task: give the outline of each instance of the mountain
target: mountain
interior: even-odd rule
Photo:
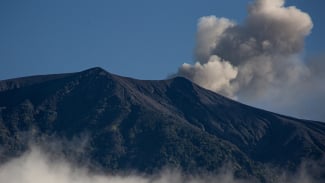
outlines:
[[[25,152],[31,143],[47,145],[56,140],[62,142],[59,146],[64,156],[78,163],[86,163],[96,169],[105,171],[116,172],[129,170],[147,173],[152,173],[165,167],[176,168],[188,173],[199,172],[214,172],[227,163],[238,177],[254,179],[261,182],[268,182],[275,172],[270,171],[269,167],[296,171],[303,162],[317,162],[317,176],[325,178],[324,156],[325,152],[325,123],[292,118],[251,107],[229,99],[200,87],[185,78],[177,77],[172,79],[157,81],[149,81],[132,79],[111,74],[100,68],[94,68],[77,73],[35,76],[0,81],[0,162],[4,162]]]

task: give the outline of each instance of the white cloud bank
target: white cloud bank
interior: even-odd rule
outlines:
[[[84,167],[76,166],[64,159],[57,156],[53,157],[41,150],[41,149],[34,146],[33,148],[20,157],[11,160],[4,164],[0,165],[0,182],[3,183],[186,183],[238,183],[253,182],[248,180],[247,181],[235,179],[232,173],[223,168],[217,175],[208,174],[210,175],[192,176],[185,176],[177,171],[166,170],[161,172],[160,174],[148,176],[134,174],[114,175],[107,175],[96,173]],[[305,171],[299,171],[299,173],[289,176],[289,174],[284,174],[279,176],[279,183],[314,183],[318,181],[311,179]]]
[[[219,93],[228,97],[238,99],[239,101],[278,112],[305,118],[310,118],[325,121],[325,106],[322,112],[309,110],[311,107],[316,108],[323,103],[318,102],[311,106],[304,106],[301,104],[316,98],[323,102],[325,101],[325,88],[318,85],[325,85],[324,79],[319,79],[324,74],[321,74],[323,69],[316,69],[301,58],[304,50],[304,39],[310,34],[313,24],[310,16],[293,6],[285,7],[285,0],[255,0],[248,6],[248,15],[243,23],[238,24],[226,18],[218,18],[214,16],[203,17],[199,20],[198,27],[196,51],[195,49],[196,60],[194,65],[184,64],[179,68],[177,75],[185,77],[206,88]]]
[[[215,182],[213,181],[216,177],[219,182],[225,182],[230,183],[237,182],[239,183],[243,181],[236,181],[230,173],[223,173],[218,176],[214,177],[186,178],[176,171],[162,171],[162,173],[157,175],[147,176],[131,174],[129,175],[107,175],[92,173],[86,168],[82,167],[76,167],[64,159],[55,159],[46,154],[40,149],[34,146],[30,151],[18,158],[12,160],[0,166],[0,182],[7,183],[182,183],[180,182],[198,183]]]

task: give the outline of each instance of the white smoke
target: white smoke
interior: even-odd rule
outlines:
[[[211,56],[207,63],[202,64],[198,62],[193,66],[185,63],[179,70],[179,73],[183,76],[190,78],[196,83],[198,83],[202,86],[210,89],[214,91],[218,91],[223,94],[229,96],[234,96],[233,90],[234,91],[233,85],[231,85],[230,80],[235,79],[238,73],[238,69],[232,66],[229,62],[221,60],[219,57],[214,55],[215,56]],[[216,80],[212,80],[209,78],[219,78]],[[216,70],[221,72],[215,72]]]
[[[209,16],[201,18],[198,23],[197,44],[195,53],[196,60],[194,65],[184,64],[180,67],[177,75],[185,77],[206,88],[224,95],[231,98],[236,98],[240,101],[266,108],[279,112],[288,112],[277,110],[280,108],[284,109],[289,106],[277,106],[277,104],[273,103],[274,99],[292,98],[297,91],[305,90],[300,82],[313,82],[317,74],[302,58],[304,47],[304,39],[310,34],[313,24],[310,16],[293,6],[285,7],[285,0],[255,0],[248,6],[248,15],[242,24],[238,24],[226,18],[218,18],[214,16]],[[297,111],[289,111],[289,114],[299,116],[315,118],[315,115],[311,114],[303,115]],[[295,99],[296,100],[287,102],[298,104],[303,100]],[[304,100],[309,100],[305,98],[314,94],[312,93],[304,93]],[[272,105],[266,105],[265,102],[272,102]],[[319,84],[325,84],[322,80]],[[285,96],[286,93],[291,95]]]
[[[253,182],[248,180],[245,181],[234,178],[233,172],[223,169],[217,174],[213,175],[211,174],[192,176],[182,174],[178,171],[168,170],[161,171],[159,174],[153,175],[142,175],[133,173],[120,175],[111,175],[95,173],[87,168],[74,165],[68,161],[57,156],[53,157],[43,151],[39,148],[34,146],[30,150],[20,157],[11,160],[4,164],[0,165],[0,182],[3,183],[186,183],[238,183]],[[279,183],[303,183],[320,182],[313,179],[312,180],[303,169],[296,174],[288,174],[284,173],[278,176]]]

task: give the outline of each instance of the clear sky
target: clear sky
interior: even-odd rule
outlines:
[[[168,75],[176,71],[183,62],[191,63],[193,59],[193,51],[195,44],[195,37],[198,19],[203,16],[212,15],[219,17],[226,17],[237,22],[243,21],[249,0],[139,0],[135,1],[117,0],[5,0],[0,0],[0,80],[29,75],[80,71],[95,66],[99,66],[113,73],[143,79],[163,79]],[[306,54],[319,54],[325,50],[324,41],[325,23],[323,19],[325,13],[322,9],[325,5],[325,0],[288,0],[287,4],[294,5],[310,14],[314,23],[313,30],[307,41]]]

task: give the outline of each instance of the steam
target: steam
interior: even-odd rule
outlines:
[[[283,0],[256,0],[248,6],[248,15],[243,23],[239,24],[225,18],[218,18],[214,16],[201,17],[198,24],[197,43],[195,54],[196,61],[194,65],[184,64],[179,68],[177,75],[185,77],[206,88],[231,98],[257,106],[266,108],[280,112],[285,112],[276,109],[287,109],[291,106],[294,106],[314,95],[321,97],[324,90],[315,92],[312,90],[318,85],[325,84],[323,81],[316,81],[320,71],[316,71],[305,62],[302,58],[304,47],[304,39],[310,34],[313,24],[310,16],[293,6],[286,7]],[[315,118],[315,113],[307,114],[302,114],[297,110],[291,110],[290,114],[302,117]],[[276,99],[281,101],[290,97],[294,101],[281,102],[281,107],[272,101]],[[300,93],[305,91],[307,86],[303,83],[315,83],[307,93]],[[297,99],[298,95],[296,97],[297,90],[301,98]]]
[[[203,65],[197,62],[194,66],[187,64],[183,64],[183,66],[179,69],[179,73],[187,78],[191,78],[194,82],[198,83],[202,86],[214,91],[218,91],[228,96],[233,96],[234,86],[229,81],[235,79],[238,73],[238,69],[235,67],[233,67],[229,62],[221,60],[218,56],[214,55],[210,57],[208,62]],[[219,78],[216,80],[211,80],[211,78]],[[216,70],[221,72],[215,72]]]
[[[177,171],[167,170],[161,171],[159,174],[146,176],[138,174],[111,175],[96,173],[84,167],[77,166],[66,160],[57,156],[53,157],[43,151],[39,147],[33,146],[30,150],[23,155],[0,166],[0,182],[21,183],[182,183],[186,182],[193,183],[210,183],[214,182],[221,183],[238,183],[253,182],[248,180],[245,181],[234,178],[233,174],[225,169],[214,175],[209,175],[187,176]],[[285,183],[301,183],[318,182],[309,177],[305,170],[303,170],[293,175],[285,174],[279,175],[278,183]]]

